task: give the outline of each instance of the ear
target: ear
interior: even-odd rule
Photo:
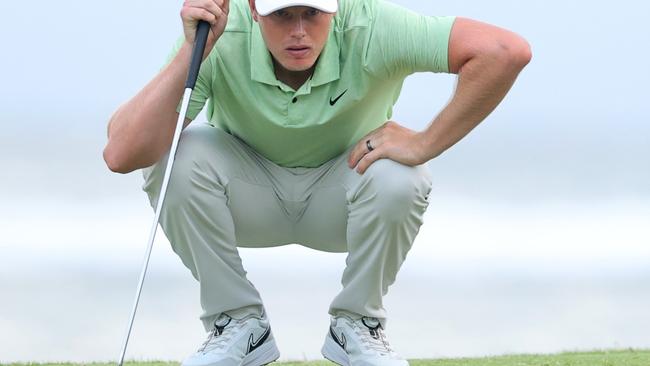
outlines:
[[[249,1],[249,5],[253,20],[258,23],[258,19],[259,15],[257,12],[256,7],[255,0],[247,0]]]

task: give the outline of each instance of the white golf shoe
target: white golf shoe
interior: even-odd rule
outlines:
[[[184,360],[181,366],[259,366],[268,364],[278,359],[280,354],[271,331],[268,319],[264,316],[260,318],[255,316],[250,316],[240,319],[232,318],[226,314],[222,314],[216,319],[214,329],[210,332],[207,339],[195,353]]]
[[[331,318],[331,324],[322,349],[322,354],[326,359],[343,366],[409,366],[408,362],[400,357],[389,345],[380,322],[375,318],[365,317],[355,320],[345,316]]]

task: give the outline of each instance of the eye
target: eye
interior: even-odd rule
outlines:
[[[273,13],[274,15],[275,16],[279,18],[287,18],[290,14],[286,10],[282,9],[278,10]]]
[[[320,14],[320,12],[319,10],[314,8],[310,8],[310,9],[306,11],[306,15],[311,17],[316,16]]]

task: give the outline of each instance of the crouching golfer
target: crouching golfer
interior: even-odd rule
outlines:
[[[321,353],[328,359],[342,365],[408,365],[390,346],[384,332],[387,316],[382,301],[399,270],[421,226],[432,183],[426,164],[463,138],[497,107],[532,54],[526,41],[509,31],[465,18],[422,16],[383,0],[186,0],[181,11],[184,33],[161,72],[134,97],[118,109],[110,120],[104,158],[111,171],[126,173],[144,167],[144,188],[155,208],[178,112],[198,20],[206,20],[212,27],[186,121],[187,127],[207,103],[208,124],[188,126],[183,132],[160,222],[175,251],[200,284],[201,319],[209,335],[205,342],[182,365],[265,365],[280,356],[259,293],[246,276],[237,247],[268,247],[297,243],[320,251],[348,253],[342,279],[343,288],[330,305],[331,320]],[[459,74],[458,85],[450,102],[424,131],[413,131],[389,119],[406,76],[423,71]]]

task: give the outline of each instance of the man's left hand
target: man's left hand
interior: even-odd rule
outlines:
[[[427,154],[426,141],[423,133],[414,131],[400,125],[393,121],[388,121],[382,126],[366,135],[363,139],[361,139],[353,149],[348,158],[348,165],[352,170],[356,165],[356,171],[360,174],[364,174],[368,167],[374,162],[379,159],[387,158],[409,166],[415,166],[425,163],[428,159],[426,158]],[[373,151],[369,150],[367,141],[369,141]]]

